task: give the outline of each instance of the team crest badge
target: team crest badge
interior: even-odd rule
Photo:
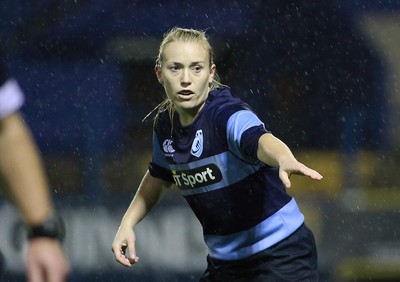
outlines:
[[[191,149],[191,154],[197,157],[200,157],[203,151],[203,133],[201,129],[199,130],[197,130],[193,143]]]

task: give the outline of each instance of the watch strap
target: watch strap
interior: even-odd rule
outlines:
[[[65,236],[65,225],[63,219],[58,215],[52,215],[43,222],[42,224],[38,225],[28,226],[27,231],[27,236],[29,240],[31,239],[43,237],[51,238],[56,239],[62,242],[64,240]]]

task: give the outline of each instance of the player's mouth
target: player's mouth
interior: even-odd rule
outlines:
[[[189,90],[182,90],[177,93],[179,98],[186,100],[188,100],[192,98],[195,94],[193,91]]]

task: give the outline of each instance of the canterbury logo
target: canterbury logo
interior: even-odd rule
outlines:
[[[191,150],[191,154],[197,157],[200,157],[203,151],[203,133],[201,129],[199,130],[197,130],[194,140],[192,144]]]
[[[169,156],[173,156],[172,155],[175,151],[172,145],[173,143],[174,142],[170,139],[166,139],[166,141],[165,139],[162,145],[163,150],[165,154],[165,155]]]
[[[220,182],[222,179],[222,174],[219,168],[214,164],[209,164],[195,169],[182,171],[172,171],[174,180],[176,185],[181,189],[190,188],[196,188],[205,186]]]

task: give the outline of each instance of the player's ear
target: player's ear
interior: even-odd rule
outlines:
[[[163,80],[161,74],[161,67],[158,65],[156,65],[154,69],[155,71],[155,73],[159,82],[159,83],[163,85]]]
[[[216,69],[216,65],[214,64],[212,64],[210,69],[209,78],[209,83],[212,83],[213,80],[215,75]]]

